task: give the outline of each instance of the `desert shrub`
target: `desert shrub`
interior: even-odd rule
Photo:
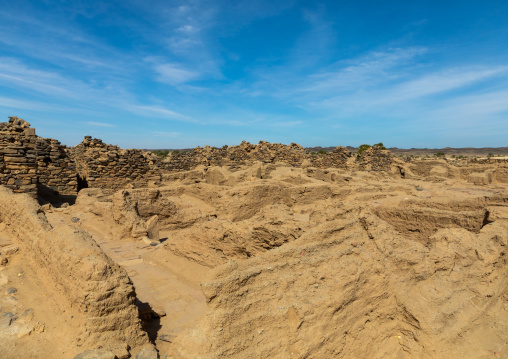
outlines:
[[[362,144],[364,145],[359,146],[357,154],[359,155],[357,156],[361,156],[362,152],[363,152],[368,149],[372,147],[371,146],[367,144]]]
[[[379,147],[383,150],[386,150],[386,148],[381,141],[380,143],[374,144],[373,147]]]
[[[327,151],[326,151],[322,149],[321,149],[317,152],[320,154],[327,154]]]
[[[443,152],[439,152],[434,155],[439,158],[445,157],[445,154]]]
[[[164,158],[166,158],[168,156],[169,152],[168,150],[155,150],[157,151],[152,151],[152,153],[153,153],[157,156],[163,159]]]

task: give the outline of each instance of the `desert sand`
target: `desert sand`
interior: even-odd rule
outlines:
[[[508,358],[508,291],[506,253],[508,238],[508,166],[503,163],[457,167],[442,160],[403,162],[395,159],[381,170],[372,165],[360,167],[352,156],[344,168],[315,168],[309,162],[297,167],[280,162],[231,166],[201,165],[189,171],[163,172],[161,183],[149,188],[127,188],[113,191],[91,188],[81,189],[74,204],[52,202],[41,205],[35,199],[0,187],[0,317],[0,357],[5,358],[451,358]]]

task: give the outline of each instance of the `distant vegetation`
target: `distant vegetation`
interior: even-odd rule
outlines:
[[[359,146],[357,154],[359,158],[363,152],[368,149],[372,147],[371,146],[367,144],[362,144],[364,145]]]
[[[157,156],[162,159],[166,158],[169,154],[169,150],[155,150],[157,151],[152,151],[152,153],[153,153]]]
[[[378,143],[373,145],[373,146],[366,144],[361,145],[358,149],[357,156],[360,157],[363,152],[368,149],[372,147],[377,147],[383,150],[386,150],[386,148],[382,142]]]

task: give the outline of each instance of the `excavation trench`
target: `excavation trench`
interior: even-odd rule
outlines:
[[[160,261],[156,253],[160,249],[138,241],[114,240],[108,229],[108,224],[90,213],[79,214],[79,222],[72,222],[73,215],[62,212],[54,212],[47,215],[51,225],[57,225],[63,222],[70,224],[87,231],[106,254],[117,263],[126,270],[134,285],[137,298],[136,303],[139,309],[144,328],[147,332],[150,339],[161,353],[167,352],[174,338],[184,329],[191,326],[203,316],[206,308],[205,298],[199,286],[199,282],[206,273],[208,269],[183,258],[174,258],[164,253],[165,258]]]

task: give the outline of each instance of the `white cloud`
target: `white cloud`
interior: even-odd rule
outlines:
[[[177,31],[189,34],[192,33],[196,33],[194,32],[200,31],[198,30],[200,29],[195,26],[188,24],[187,24],[178,28]]]
[[[183,115],[174,111],[158,106],[131,105],[126,106],[127,111],[128,110],[135,113],[146,116],[147,114],[156,115],[168,118],[194,123],[198,123],[200,122],[188,116]]]
[[[167,63],[165,64],[156,65],[155,69],[159,75],[157,79],[158,81],[167,83],[172,85],[176,85],[199,79],[200,75],[198,72],[184,69],[175,64]]]
[[[112,127],[116,127],[115,125],[107,123],[91,121],[87,121],[86,124],[92,126],[103,127],[107,127],[111,128]]]
[[[454,68],[424,75],[414,80],[407,81],[396,86],[391,90],[380,96],[379,103],[391,103],[404,101],[441,93],[457,89],[463,88],[478,82],[507,72],[508,66],[497,66],[492,68],[485,67],[471,68]]]

